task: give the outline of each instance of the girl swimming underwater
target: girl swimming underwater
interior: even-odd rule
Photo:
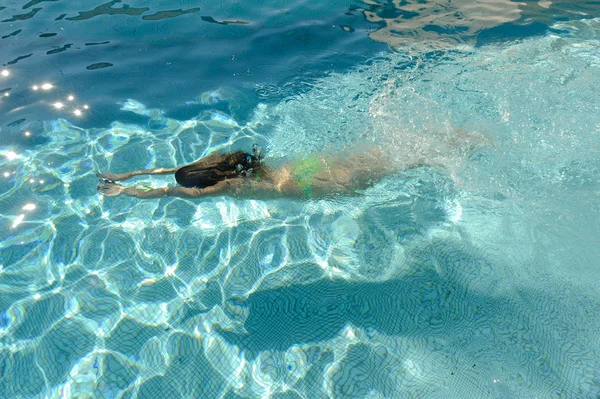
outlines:
[[[160,198],[172,196],[177,197],[190,198],[219,195],[227,195],[239,197],[260,197],[297,196],[313,197],[339,193],[350,193],[373,184],[392,170],[382,151],[376,148],[349,151],[340,155],[314,154],[277,166],[269,166],[261,158],[259,149],[254,145],[252,154],[242,152],[214,153],[191,164],[178,168],[160,168],[148,170],[140,170],[117,174],[108,173],[96,175],[101,179],[97,189],[102,194],[108,196],[126,195],[142,198]],[[117,183],[142,174],[175,174],[175,178],[179,186],[150,189],[141,189],[134,186],[124,187]]]

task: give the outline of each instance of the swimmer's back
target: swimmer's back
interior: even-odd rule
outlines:
[[[340,155],[334,156],[322,153],[314,154],[299,158],[283,166],[272,174],[273,183],[277,190],[289,194],[296,194],[308,197],[322,196],[334,193],[347,193],[366,188],[378,180],[390,170],[387,159],[377,147],[371,147],[364,151],[346,151]]]

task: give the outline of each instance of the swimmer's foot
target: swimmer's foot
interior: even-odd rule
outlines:
[[[95,175],[101,179],[107,179],[113,181],[123,181],[131,178],[133,176],[129,173],[122,173],[118,174],[110,173],[99,173]]]
[[[123,192],[124,188],[115,182],[111,180],[107,179],[101,179],[97,187],[97,191],[102,194],[106,196],[117,196]]]

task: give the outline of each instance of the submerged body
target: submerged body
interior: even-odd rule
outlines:
[[[318,197],[338,193],[351,193],[370,186],[392,171],[387,158],[379,148],[371,148],[360,151],[356,149],[335,155],[322,153],[314,154],[276,166],[269,166],[266,161],[259,163],[260,158],[251,158],[250,154],[236,153],[221,154],[214,153],[191,164],[180,168],[163,168],[135,171],[119,174],[98,174],[101,180],[97,190],[104,195],[113,196],[122,194],[142,198],[158,198],[172,196],[190,198],[214,195],[226,195],[242,197],[272,197],[283,196]],[[124,187],[116,183],[143,174],[174,174],[180,186],[151,189],[141,189],[134,186]],[[246,164],[236,163],[229,158],[237,160],[241,159],[239,154],[243,154],[248,160]],[[201,177],[194,180],[196,174]]]

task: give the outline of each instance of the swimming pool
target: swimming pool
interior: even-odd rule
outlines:
[[[447,2],[300,1],[296,2],[176,2],[81,2],[76,9],[65,3],[32,1],[1,6],[0,137],[0,398],[597,398],[600,394],[600,294],[598,269],[600,185],[598,92],[600,88],[600,8],[593,2]],[[269,157],[289,157],[371,142],[393,153],[399,171],[358,194],[331,198],[262,200],[228,198],[139,200],[127,197],[106,198],[97,195],[95,173],[185,164],[214,151],[263,145]],[[401,165],[416,154],[441,166],[402,170]],[[155,186],[173,182],[164,176],[145,180]]]

